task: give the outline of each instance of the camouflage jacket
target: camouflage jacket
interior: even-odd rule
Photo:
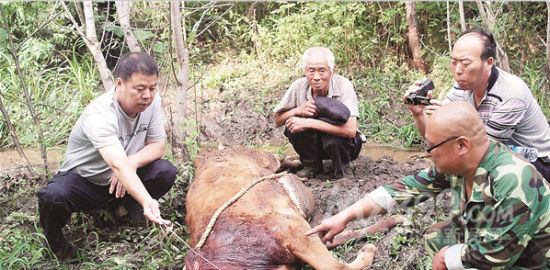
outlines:
[[[447,252],[455,252],[454,262],[459,262],[456,269],[467,268],[494,269],[550,269],[550,213],[549,209],[550,199],[550,186],[528,162],[509,150],[504,144],[492,142],[476,171],[470,200],[466,199],[465,178],[458,176],[443,175],[436,172],[433,166],[414,175],[405,177],[399,181],[373,191],[368,195],[387,211],[396,205],[406,207],[414,205],[442,192],[451,191],[453,196],[451,207],[451,224],[460,231],[459,243],[450,247]]]

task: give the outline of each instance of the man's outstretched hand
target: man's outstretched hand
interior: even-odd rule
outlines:
[[[342,220],[336,215],[322,221],[322,223],[306,232],[305,235],[308,236],[317,233],[323,243],[330,242],[334,239],[334,236],[338,234],[344,230],[346,225],[346,221]]]
[[[160,225],[169,225],[172,223],[168,220],[166,220],[162,218],[160,214],[159,205],[157,201],[153,199],[150,199],[143,204],[143,213],[144,215],[147,219]]]

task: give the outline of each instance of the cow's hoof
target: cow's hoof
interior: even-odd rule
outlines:
[[[375,245],[371,244],[368,244],[364,245],[361,249],[361,253],[366,253],[371,254],[372,252],[372,254],[376,253],[377,249],[377,247]]]

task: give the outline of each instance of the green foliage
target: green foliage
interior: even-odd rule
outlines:
[[[359,129],[368,137],[379,143],[387,144],[399,140],[405,147],[409,147],[411,144],[420,142],[420,137],[415,127],[410,125],[414,122],[403,102],[402,97],[409,85],[422,76],[416,71],[411,70],[405,65],[397,66],[395,62],[388,60],[384,68],[376,69],[370,69],[359,75],[362,77],[353,81],[355,85],[359,101]]]
[[[541,108],[545,116],[550,120],[550,93],[548,90],[548,80],[544,71],[545,69],[545,61],[540,61],[543,59],[535,59],[535,60],[525,65],[522,71],[518,76],[523,79],[530,88],[531,91]]]
[[[362,66],[376,66],[377,59],[383,58],[392,52],[386,49],[398,47],[397,51],[402,50],[401,46],[406,43],[402,37],[406,22],[401,18],[404,11],[402,3],[380,3],[368,2],[364,3],[354,2],[350,3],[340,2],[299,2],[297,3],[287,3],[272,11],[272,15],[260,22],[256,29],[257,32],[253,38],[258,54],[265,58],[283,61],[293,66],[298,62],[301,55],[305,49],[314,46],[324,46],[330,48],[335,54],[338,66],[346,69],[350,63]],[[380,33],[380,28],[386,28],[386,32]],[[391,8],[383,8],[382,5],[387,5]]]
[[[40,69],[28,62],[28,66],[24,67],[23,72],[30,75],[24,77],[31,98],[31,102],[36,112],[43,130],[46,147],[62,143],[67,139],[73,124],[87,103],[99,93],[94,91],[98,83],[95,77],[95,68],[90,57],[79,57],[74,52],[71,58],[67,57],[63,67],[44,67]],[[24,95],[21,83],[13,65],[8,65],[0,71],[6,75],[0,85],[3,100],[11,120],[14,124],[21,143],[26,146],[33,146],[38,141],[36,127],[25,103],[21,99]],[[13,143],[10,136],[3,136],[0,145],[9,145]],[[7,63],[12,63],[6,55]]]

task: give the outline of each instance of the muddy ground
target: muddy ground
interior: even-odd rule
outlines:
[[[263,148],[284,156],[293,154],[280,128],[275,127],[271,114],[272,102],[252,102],[244,97],[227,96],[220,95],[217,101],[202,103],[202,113],[200,117],[201,140],[205,145],[216,146],[222,144],[227,146],[238,145]],[[127,266],[123,268],[138,269],[144,268],[138,260],[148,261],[148,253],[160,244],[158,239],[149,235],[158,233],[149,224],[144,227],[125,224],[112,220],[110,214],[100,211],[75,215],[64,231],[85,259],[69,266],[72,269],[78,269],[89,263],[100,263],[122,254],[129,258],[115,263]],[[353,177],[342,179],[334,179],[329,175],[320,175],[304,183],[310,187],[315,198],[316,207],[315,218],[310,222],[313,226],[319,224],[321,220],[340,211],[376,188],[426,167],[431,162],[419,153],[403,161],[395,161],[390,155],[375,159],[368,157],[368,150],[352,163]],[[389,231],[350,242],[341,247],[333,249],[334,255],[348,262],[354,259],[359,248],[367,241],[376,245],[378,249],[372,269],[425,269],[428,262],[423,249],[422,236],[425,230],[432,224],[445,218],[447,198],[441,196],[436,200],[430,200],[417,207],[407,210],[397,211],[408,219],[406,223]],[[31,178],[22,166],[15,165],[11,161],[0,166],[2,184],[0,188],[0,219],[9,218],[10,222],[2,222],[0,231],[9,232],[15,228],[22,228],[32,234],[40,231],[37,220],[35,192],[46,183],[46,179]],[[163,214],[178,224],[184,224],[184,198],[192,171],[182,169],[181,176],[176,183],[172,197],[161,200]],[[370,218],[349,224],[347,228],[359,228],[367,226],[388,216]],[[162,269],[181,269],[184,252],[173,257],[175,263],[164,265]],[[183,244],[171,243],[169,247],[173,250],[186,250]],[[53,269],[52,264],[47,264],[37,269]],[[185,229],[183,225],[178,232],[185,238]],[[53,161],[49,168],[55,168],[59,161]],[[240,100],[239,104],[228,105],[235,99]],[[266,97],[266,100],[277,100],[281,97]],[[12,217],[14,212],[18,214],[16,218]],[[92,264],[91,269],[98,267]]]

